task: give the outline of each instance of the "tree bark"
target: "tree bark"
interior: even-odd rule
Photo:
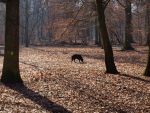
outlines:
[[[4,60],[2,73],[1,82],[6,83],[22,83],[22,80],[20,76],[19,65],[19,0],[8,0],[6,4],[6,16],[5,39],[5,49]]]
[[[95,21],[95,45],[99,45],[97,46],[102,47],[101,37],[100,34],[99,29],[99,25],[98,18],[96,18]]]
[[[144,76],[149,76],[150,78],[150,1],[148,0],[147,1],[147,15],[148,13],[147,18],[148,22],[147,20],[148,28],[148,32],[147,36],[149,49],[148,58],[146,69],[145,68]]]
[[[131,5],[131,1],[130,0],[126,0],[125,15],[126,19],[125,28],[125,38],[124,43],[123,50],[134,50],[134,49],[131,44],[133,42],[132,31],[132,18]]]
[[[101,0],[96,0],[97,8],[98,12],[99,26],[101,34],[103,44],[105,55],[105,61],[106,69],[106,73],[117,74],[118,74],[118,72],[115,65],[114,60],[112,46],[111,46],[109,38],[107,29],[105,21],[105,15],[104,13],[105,9],[103,5],[103,2],[105,1]]]
[[[30,43],[29,38],[29,31],[28,33],[29,25],[29,13],[28,12],[29,8],[29,4],[28,0],[26,0],[25,3],[26,4],[25,9],[25,47],[29,47],[29,41]]]
[[[144,76],[146,76],[150,77],[150,42],[149,44],[149,48],[148,59],[146,69],[145,68]],[[150,35],[149,33],[149,37],[150,39]]]
[[[149,17],[149,9],[148,2],[150,1],[147,0],[146,5],[147,3],[146,7],[146,11],[145,20],[145,27],[146,35],[149,36],[147,35],[149,31],[149,25],[146,23],[150,23],[148,22],[150,21],[148,15]],[[149,39],[147,36],[146,40],[146,44],[144,45],[148,46],[149,45],[150,37]]]

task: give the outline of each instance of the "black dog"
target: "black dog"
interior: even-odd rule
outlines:
[[[76,59],[78,59],[80,63],[82,62],[83,64],[83,57],[79,54],[74,54],[73,56],[72,54],[71,60],[75,62]]]

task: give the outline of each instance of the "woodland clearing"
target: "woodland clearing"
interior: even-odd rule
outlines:
[[[42,47],[20,48],[20,66],[21,76],[24,82],[24,86],[15,85],[12,87],[5,86],[0,82],[0,113],[54,113],[108,113],[150,113],[150,78],[146,77],[142,75],[146,66],[148,48],[140,46],[141,47],[136,47],[136,51],[120,51],[114,48],[114,56],[116,65],[118,70],[121,73],[117,75],[105,74],[104,54],[103,50],[97,47]],[[85,61],[83,64],[71,62],[71,54],[78,53],[82,55]],[[0,56],[0,68],[2,71],[3,57],[4,56]]]

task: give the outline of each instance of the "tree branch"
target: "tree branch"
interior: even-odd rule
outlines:
[[[119,0],[116,0],[118,3],[120,5],[125,8],[126,8],[126,6],[122,4]]]
[[[111,0],[107,0],[106,2],[105,0],[104,8],[106,8],[108,4],[110,1]]]

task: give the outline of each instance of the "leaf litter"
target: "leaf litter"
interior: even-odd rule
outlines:
[[[33,47],[29,48],[22,48],[20,51],[20,66],[21,76],[25,84],[26,89],[19,86],[15,89],[7,87],[0,83],[0,113],[65,113],[69,112],[76,113],[150,113],[150,78],[142,76],[146,65],[147,53],[147,48],[143,47],[144,48],[138,47],[137,51],[131,52],[129,51],[125,52],[114,50],[114,55],[115,61],[117,68],[121,73],[117,75],[109,74],[105,74],[104,54],[102,49],[95,47],[88,48],[72,47]],[[77,53],[82,54],[85,61],[85,63],[83,64],[71,62],[71,55]],[[3,58],[1,55],[0,60],[1,64],[0,67],[2,70]]]

